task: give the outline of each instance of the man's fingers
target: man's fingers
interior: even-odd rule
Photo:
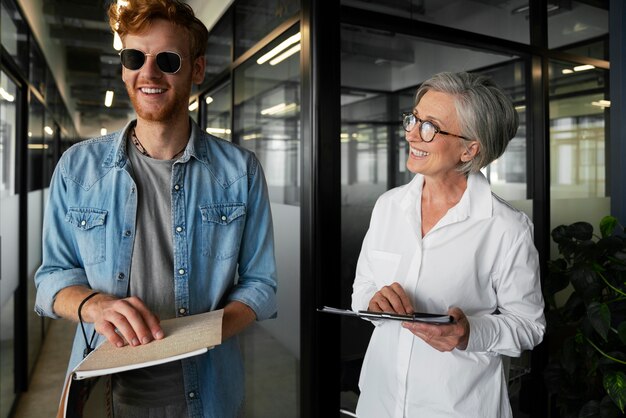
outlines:
[[[395,282],[390,286],[398,296],[406,314],[413,313],[414,309],[410,300],[406,293],[400,284]]]
[[[163,339],[164,334],[160,325],[160,319],[148,309],[141,299],[135,297],[127,298],[128,303],[135,309],[138,314],[135,318],[136,323],[139,328],[134,328],[140,338],[141,342],[145,344],[155,339]],[[136,327],[134,323],[132,327]]]

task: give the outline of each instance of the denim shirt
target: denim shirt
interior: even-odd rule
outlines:
[[[258,320],[275,317],[277,309],[275,295],[277,286],[272,221],[266,183],[261,167],[254,153],[202,132],[192,120],[191,136],[182,157],[173,164],[171,186],[172,225],[176,316],[197,314],[222,308],[231,301],[240,301],[254,310]],[[125,147],[129,124],[122,131],[76,144],[63,154],[53,174],[43,228],[43,262],[35,277],[37,292],[35,310],[39,315],[59,318],[52,309],[56,293],[69,286],[79,285],[122,298],[127,295],[137,212],[137,193]],[[232,337],[203,355],[183,360],[184,387],[190,417],[232,417],[237,415],[242,405],[244,393],[244,371],[237,337]],[[77,328],[68,371],[81,361],[85,345],[83,335]],[[87,336],[91,335],[94,326],[86,324]],[[96,344],[103,342],[105,338],[98,334]]]

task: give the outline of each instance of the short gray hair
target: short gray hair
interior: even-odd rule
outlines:
[[[519,123],[519,117],[509,97],[489,78],[483,75],[462,72],[458,73],[443,72],[435,75],[421,85],[417,91],[415,104],[418,104],[425,93],[430,90],[453,95],[461,130],[459,134],[465,137],[477,140],[480,145],[479,153],[470,161],[460,164],[459,169],[462,173],[476,172],[489,164],[502,155],[511,139],[515,136]]]

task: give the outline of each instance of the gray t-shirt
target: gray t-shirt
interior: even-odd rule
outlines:
[[[129,295],[141,298],[146,304],[161,320],[176,317],[175,305],[172,226],[171,215],[171,186],[172,166],[175,160],[156,160],[141,154],[131,141],[127,140],[127,150],[137,188],[138,199],[137,219],[131,266]],[[114,402],[143,407],[156,407],[185,402],[182,366],[180,360],[165,364],[114,375],[112,385]]]

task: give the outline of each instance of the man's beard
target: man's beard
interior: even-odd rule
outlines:
[[[186,114],[188,102],[188,95],[179,94],[175,95],[173,99],[163,103],[161,107],[145,106],[148,108],[143,108],[141,101],[135,96],[137,95],[136,90],[128,86],[126,86],[129,97],[138,117],[144,120],[152,122],[165,122],[173,120],[181,113]]]

